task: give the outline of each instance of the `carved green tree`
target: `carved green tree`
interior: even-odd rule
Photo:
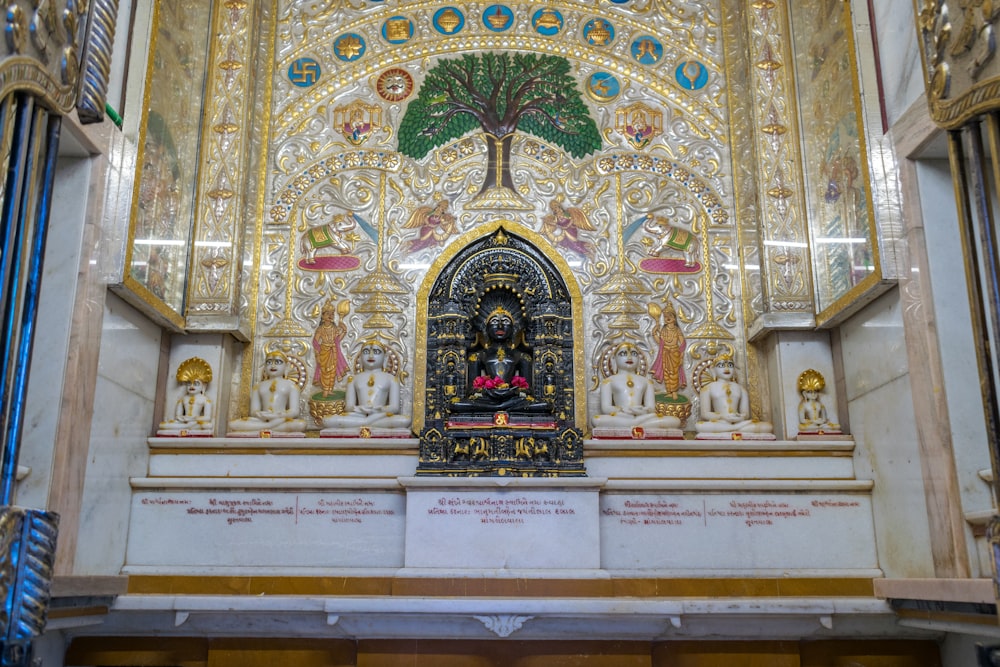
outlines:
[[[510,163],[511,144],[515,131],[520,130],[562,147],[577,159],[601,148],[600,134],[570,74],[570,64],[567,59],[550,55],[487,52],[439,61],[428,73],[415,100],[409,104],[399,129],[399,151],[418,160],[438,146],[478,129],[487,134],[488,170],[479,195],[498,187],[513,190]]]

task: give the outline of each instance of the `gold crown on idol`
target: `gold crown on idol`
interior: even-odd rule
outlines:
[[[488,313],[485,319],[486,323],[490,321],[495,317],[500,316],[505,316],[513,321],[515,318],[513,314],[508,309],[501,305],[498,305],[492,310]]]
[[[498,287],[512,287],[517,284],[520,277],[519,274],[500,272],[494,273],[485,273],[483,276],[484,286],[488,289]]]
[[[366,347],[377,346],[383,350],[388,352],[388,343],[381,336],[376,333],[358,342],[358,349],[362,349]]]
[[[196,357],[192,357],[182,362],[178,367],[176,374],[176,380],[180,383],[185,383],[199,380],[206,384],[212,381],[212,370],[209,364],[203,359]]]
[[[718,354],[715,358],[714,363],[722,361],[730,361],[730,362],[734,361],[733,353],[729,351]]]
[[[279,350],[275,349],[265,354],[265,360],[273,358],[279,358],[283,361],[287,363],[288,359],[287,355],[283,352]]]
[[[800,374],[798,378],[798,387],[799,391],[810,391],[821,392],[825,387],[825,379],[822,374],[814,369],[807,369]]]

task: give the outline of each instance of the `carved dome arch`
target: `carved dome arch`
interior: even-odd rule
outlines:
[[[429,310],[433,290],[440,285],[442,277],[446,270],[456,273],[464,268],[460,254],[486,242],[502,230],[514,236],[537,252],[554,274],[555,281],[540,280],[538,286],[549,293],[544,298],[549,299],[563,289],[568,296],[570,315],[572,319],[572,367],[577,370],[573,378],[573,391],[576,396],[586,396],[585,376],[579,370],[585,368],[583,342],[583,296],[575,275],[565,258],[542,236],[513,220],[496,220],[479,226],[454,239],[435,260],[429,268],[417,292],[417,325],[414,371],[414,430],[418,433],[423,426],[427,409],[428,366]],[[586,424],[586,400],[576,400],[574,406],[574,414],[569,418],[581,428]],[[460,276],[456,282],[471,288],[468,277]],[[457,257],[460,263],[457,267],[452,264]]]

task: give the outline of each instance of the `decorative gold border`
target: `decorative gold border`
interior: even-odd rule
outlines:
[[[694,597],[875,597],[872,577],[840,577],[682,578],[540,579],[522,578],[488,579],[397,577],[303,577],[144,575],[129,575],[128,595],[283,595],[369,596],[472,597],[671,597],[675,598]]]
[[[480,225],[453,240],[430,266],[416,294],[417,304],[416,321],[426,323],[428,315],[427,304],[429,293],[443,269],[465,247],[494,233],[501,227],[526,239],[536,246],[557,268],[570,293],[573,319],[574,398],[576,427],[583,431],[587,430],[586,382],[585,378],[583,313],[583,296],[573,271],[564,258],[539,234],[512,220],[498,220]],[[424,425],[426,386],[426,353],[427,337],[426,326],[418,326],[416,334],[414,372],[413,409],[413,431],[419,433]]]
[[[262,147],[257,159],[259,160],[256,199],[254,204],[255,220],[263,220],[267,194],[266,186],[271,147],[270,136],[272,121],[272,104],[274,80],[274,54],[277,31],[276,18],[272,13],[266,16],[258,15],[258,25],[267,25],[266,44],[266,61],[263,98],[260,102],[265,117],[253,127],[259,128],[258,145]],[[248,326],[248,340],[253,342],[257,327],[257,313],[260,285],[260,261],[264,235],[260,225],[245,225],[241,246],[243,269],[240,288],[247,296],[247,313],[240,313],[240,322]],[[253,380],[254,344],[244,345],[239,364],[239,384],[238,401],[230,401],[230,414],[239,414],[240,406],[249,406]],[[245,245],[248,237],[252,240],[252,249],[248,256]],[[261,7],[261,13],[266,11],[266,4]],[[293,252],[291,239],[288,251]]]
[[[224,318],[221,329],[228,329],[233,315],[238,315],[239,278],[242,218],[247,181],[246,172],[248,120],[253,104],[253,94],[250,67],[253,63],[252,51],[256,42],[250,38],[257,6],[253,0],[241,0],[241,3],[217,2],[213,12],[211,34],[219,36],[212,44],[208,58],[209,70],[206,74],[205,91],[202,119],[198,179],[195,196],[191,251],[189,258],[185,316],[205,319]],[[227,287],[221,296],[209,294],[200,260],[211,250],[198,248],[199,241],[229,242],[228,266],[225,270]],[[215,215],[216,197],[222,200],[221,215]],[[230,146],[224,152],[222,137],[229,134]],[[223,180],[228,182],[228,189],[221,190]],[[232,77],[232,84],[225,84],[226,77]]]
[[[790,28],[789,3],[771,2],[753,2],[747,11],[748,29],[750,33],[751,85],[754,106],[753,121],[757,152],[757,183],[759,214],[759,262],[764,290],[764,310],[773,317],[788,314],[797,318],[804,312],[812,314],[815,308],[813,287],[808,248],[795,248],[793,256],[799,257],[796,282],[801,281],[801,288],[797,293],[778,286],[780,271],[772,259],[777,249],[768,246],[769,241],[779,244],[804,243],[808,237],[802,167],[802,160],[794,83],[795,79],[794,52]],[[784,111],[780,120],[785,130],[776,146],[772,147],[766,130],[768,110],[773,106]],[[779,201],[784,201],[785,213],[781,213]],[[780,183],[776,179],[779,174],[784,175]],[[779,188],[785,192],[774,193]]]
[[[517,39],[517,50],[565,56],[575,62],[588,64],[616,75],[622,84],[623,91],[632,83],[649,88],[661,96],[664,102],[679,110],[697,123],[700,129],[720,139],[725,123],[718,100],[695,96],[673,84],[673,78],[635,62],[627,49],[622,53],[591,47],[584,42],[575,43],[577,49],[571,56],[565,53],[568,35],[555,39],[535,34],[499,34],[480,29],[478,20],[460,34],[450,38],[433,32],[426,40],[417,38],[395,47],[381,58],[364,58],[351,63],[342,63],[339,70],[332,72],[328,84],[314,86],[301,95],[294,95],[274,114],[284,125],[309,118],[315,106],[325,104],[338,89],[377,74],[385,68],[424,60],[431,54],[436,57],[468,50],[510,49],[512,37]],[[380,34],[380,22],[398,11],[398,7],[381,7],[371,13],[338,26],[338,31],[365,34]],[[648,24],[633,17],[613,14],[617,21],[637,31],[648,31]],[[590,15],[594,13],[592,8],[558,2],[552,5],[572,14]],[[706,54],[694,51],[681,41],[668,41],[664,46],[704,59]],[[307,54],[308,44],[304,43],[285,57],[280,66],[285,68],[296,59]],[[440,4],[434,1],[407,4],[407,12],[417,13],[424,7]],[[718,69],[719,63],[709,62],[714,68]],[[515,10],[515,21],[520,18]]]

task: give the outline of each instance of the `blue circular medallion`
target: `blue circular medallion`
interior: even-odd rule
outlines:
[[[602,18],[594,18],[587,22],[583,30],[583,35],[587,42],[592,46],[608,46],[613,42],[615,34],[615,30],[612,24],[608,21]]]
[[[408,41],[413,35],[413,24],[411,20],[404,16],[398,15],[388,18],[383,24],[381,30],[382,37],[391,44],[402,44]]]
[[[299,87],[309,87],[315,84],[319,80],[321,73],[321,69],[319,63],[315,60],[311,58],[299,58],[290,65],[288,71],[288,77],[291,83]]]
[[[463,14],[459,9],[450,6],[439,9],[433,16],[432,22],[436,30],[445,35],[452,35],[456,34],[464,28],[465,19]]]
[[[512,10],[508,6],[498,4],[489,6],[483,13],[483,22],[486,28],[494,32],[502,32],[510,28],[514,21],[514,15]]]
[[[599,102],[609,102],[614,100],[621,92],[621,85],[617,78],[612,74],[605,72],[596,72],[588,78],[586,85],[586,92],[590,97]]]
[[[552,36],[558,34],[562,29],[564,22],[562,15],[558,10],[546,7],[538,10],[533,15],[531,21],[532,25],[538,33],[547,36]]]
[[[632,42],[630,50],[632,57],[638,62],[644,65],[653,65],[659,62],[663,55],[663,47],[661,42],[652,36],[645,35],[637,38]]]
[[[679,64],[675,70],[675,78],[679,85],[688,90],[697,90],[705,86],[708,81],[708,70],[702,63],[695,61],[684,61]]]
[[[355,33],[346,33],[338,37],[334,42],[334,53],[338,59],[349,63],[362,57],[366,50],[366,44],[364,38]]]

